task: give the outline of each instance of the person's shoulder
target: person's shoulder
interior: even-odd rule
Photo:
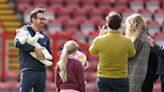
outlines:
[[[82,64],[81,63],[78,59],[74,58],[68,58],[68,59],[70,62],[78,65],[78,64]]]
[[[31,25],[28,24],[23,26],[19,29],[21,29],[27,31],[30,29],[28,28],[32,28]]]
[[[131,39],[123,35],[122,34],[122,39],[127,41],[131,41]]]

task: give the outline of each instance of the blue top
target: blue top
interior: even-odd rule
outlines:
[[[26,44],[21,44],[18,39],[15,39],[15,47],[19,48],[19,59],[20,67],[21,71],[28,70],[38,71],[45,72],[45,65],[43,64],[39,61],[31,56],[29,52],[33,52],[35,48],[35,47],[29,44],[25,43]],[[49,37],[42,32],[40,32],[43,36],[44,34],[44,38],[43,39],[39,39],[38,42],[40,45],[44,47],[51,53],[50,45],[50,41]],[[31,34],[32,38],[35,34],[34,30],[32,29],[31,25],[26,25],[20,28],[21,29],[25,30],[23,31],[27,31]]]

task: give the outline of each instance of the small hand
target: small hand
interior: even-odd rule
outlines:
[[[40,59],[44,59],[44,56],[42,52],[42,48],[35,48],[35,50],[34,50],[39,60]]]
[[[154,47],[155,45],[155,41],[152,37],[148,36],[148,40],[151,47]]]
[[[99,26],[99,36],[106,34],[108,31],[108,29],[105,29],[105,25],[103,25],[102,28]]]

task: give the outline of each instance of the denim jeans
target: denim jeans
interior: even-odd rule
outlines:
[[[128,78],[97,78],[97,83],[99,90],[99,92],[129,92],[129,82]]]
[[[31,92],[33,87],[34,89],[33,88],[34,92],[45,92],[45,87],[46,81],[45,83],[46,79],[46,73],[45,72],[41,72],[35,71],[28,70],[21,72],[20,79],[20,92]]]

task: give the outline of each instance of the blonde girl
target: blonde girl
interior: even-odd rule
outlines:
[[[59,92],[85,92],[84,74],[83,67],[80,61],[79,60],[72,57],[68,57],[71,55],[74,55],[78,49],[78,46],[76,42],[72,40],[68,41],[64,44],[64,46],[62,52],[59,58],[59,60],[56,67],[56,89],[57,87],[56,91]]]

